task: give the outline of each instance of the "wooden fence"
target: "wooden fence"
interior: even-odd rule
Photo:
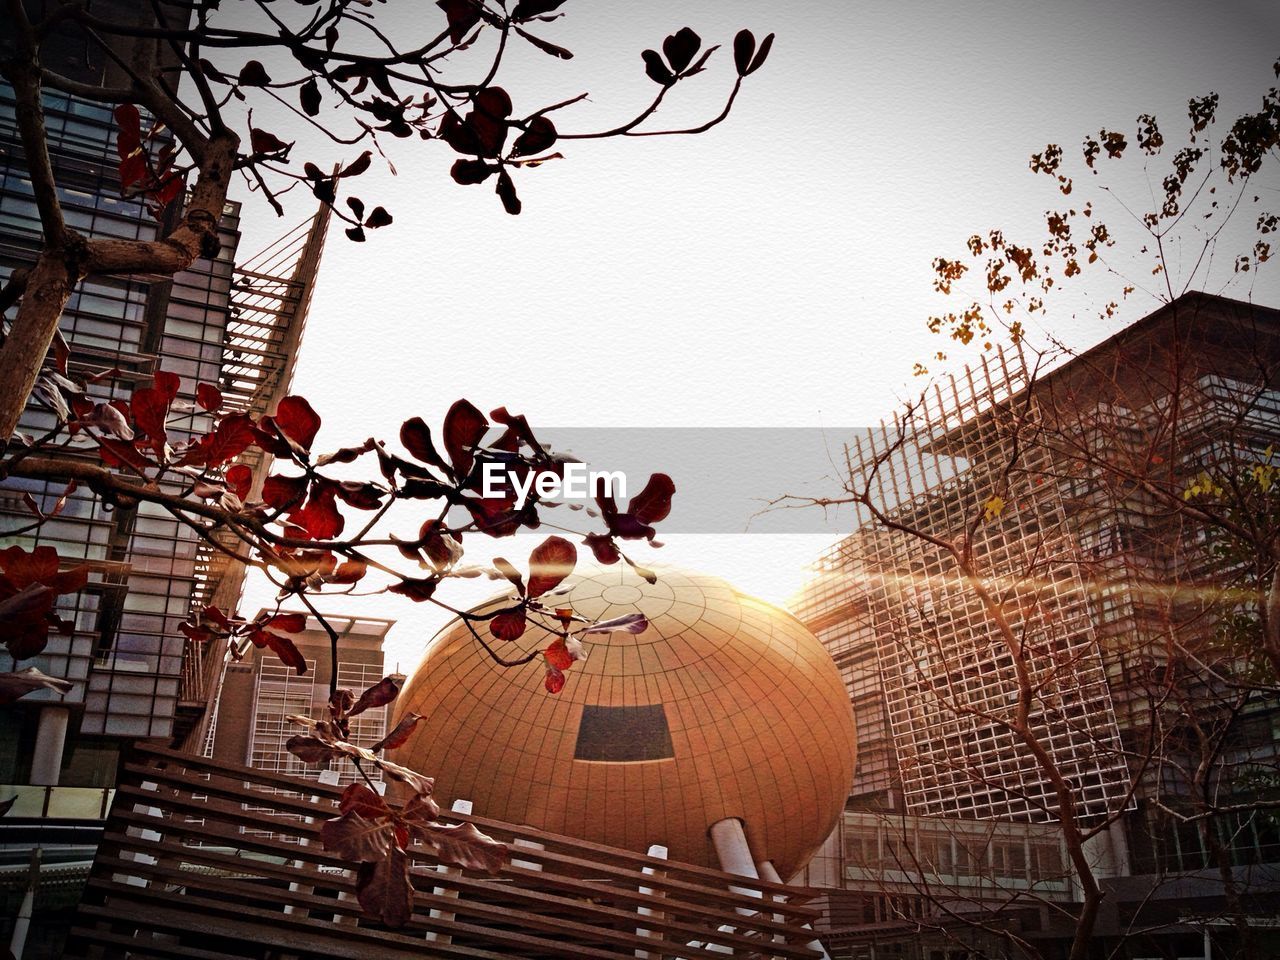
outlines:
[[[67,957],[292,960],[343,958],[583,958],[587,960],[747,957],[814,959],[812,924],[820,911],[809,904],[817,891],[758,881],[480,817],[449,813],[447,819],[468,821],[511,846],[512,859],[496,877],[444,867],[421,845],[410,850],[415,891],[412,920],[393,931],[363,917],[355,898],[352,866],[326,853],[318,837],[320,823],[334,815],[340,788],[215,762],[156,747],[140,747],[124,764],[104,835],[68,945]]]

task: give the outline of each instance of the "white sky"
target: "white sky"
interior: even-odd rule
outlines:
[[[386,206],[397,221],[359,246],[331,233],[294,382],[326,420],[316,448],[332,448],[376,435],[393,441],[403,420],[418,414],[434,425],[453,400],[465,396],[485,410],[502,404],[547,427],[851,425],[875,421],[912,390],[911,365],[947,345],[924,331],[925,317],[948,306],[930,287],[932,257],[959,254],[968,235],[997,225],[1039,236],[1045,209],[1063,204],[1047,180],[1027,173],[1027,155],[1054,140],[1073,152],[1084,134],[1108,125],[1132,134],[1137,113],[1154,112],[1173,143],[1184,129],[1187,98],[1217,90],[1223,120],[1257,106],[1280,51],[1280,5],[1270,2],[916,2],[894,3],[569,0],[563,19],[536,31],[577,54],[567,65],[521,45],[508,85],[519,113],[589,89],[591,102],[558,115],[563,130],[595,129],[627,117],[653,94],[638,53],[685,24],[724,45],[705,74],[672,91],[675,118],[710,117],[730,82],[732,35],[739,26],[778,36],[768,65],[749,79],[726,124],[702,136],[560,143],[566,158],[516,177],[525,213],[508,218],[488,185],[460,188],[447,175],[455,154],[441,143],[388,140],[397,177],[380,165],[357,182],[360,197]],[[771,602],[784,601],[830,536],[741,535],[664,537],[668,546],[636,555],[714,572]],[[388,664],[411,669],[443,617],[400,597],[332,600],[322,610],[398,619],[388,643]],[[247,203],[243,253],[250,254],[307,214],[310,199],[294,194],[283,223],[255,200]],[[407,43],[436,32],[442,18],[432,3],[392,1],[387,7],[389,33]],[[258,112],[254,122],[298,143],[293,156],[326,164],[340,157],[306,130]],[[1071,318],[1065,302],[1049,323],[1072,347],[1088,347],[1112,330]],[[249,614],[271,598],[270,585],[253,582],[243,604]],[[444,597],[466,603],[492,591],[492,584],[469,585]],[[521,567],[534,540],[498,544]],[[1134,300],[1112,329],[1149,311],[1152,300]],[[1274,278],[1251,291],[1262,302],[1280,303]],[[413,534],[411,517],[396,532]]]

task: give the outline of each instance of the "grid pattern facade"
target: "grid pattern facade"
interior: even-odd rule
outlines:
[[[1039,454],[1018,450],[1018,470],[1007,469],[1036,410],[1003,403],[1028,382],[1020,357],[999,357],[934,390],[896,420],[855,439],[848,449],[850,476],[870,479],[872,500],[892,521],[926,534],[955,541],[969,530],[974,557],[992,592],[1001,594],[1014,634],[1023,638],[1035,693],[1030,724],[1073,790],[1084,814],[1103,814],[1124,802],[1129,782],[1101,649],[1089,611],[1090,592],[1081,573],[1078,544],[1068,529],[1063,490]],[[946,552],[912,533],[878,523],[864,505],[854,534],[836,546],[819,565],[819,577],[796,605],[802,619],[814,623],[845,664],[849,693],[874,705],[876,682],[882,686],[883,726],[872,709],[866,732],[895,770],[877,769],[861,775],[855,791],[882,790],[895,773],[910,814],[1048,821],[1056,818],[1054,791],[1039,765],[1008,725],[1018,690],[1013,654],[1003,646],[986,605]]]
[[[574,664],[559,695],[544,690],[540,658],[521,668],[503,668],[488,657],[463,624],[456,622],[439,633],[397,702],[394,721],[411,711],[425,717],[412,740],[393,755],[396,761],[434,776],[441,798],[474,800],[477,815],[527,823],[555,832],[641,851],[656,843],[667,845],[672,859],[714,865],[707,829],[726,816],[740,818],[755,858],[771,860],[784,878],[803,866],[835,824],[847,796],[854,760],[853,719],[838,672],[814,636],[786,612],[740,594],[717,578],[661,568],[652,586],[621,566],[574,581],[562,603],[588,618],[601,619],[639,611],[649,619],[646,631],[585,636],[586,660]],[[601,760],[576,758],[584,724],[601,717],[622,718],[610,708],[661,707],[673,756],[653,759]],[[545,631],[532,625],[519,640],[503,643],[486,638],[508,658],[536,651],[550,641]],[[650,735],[661,725],[646,723]]]
[[[318,683],[317,660],[309,654],[306,658],[307,672],[301,676],[274,658],[260,660],[256,681],[256,700],[252,718],[249,765],[257,769],[282,773],[308,780],[317,780],[321,769],[305,764],[285,748],[287,740],[301,732],[301,728],[287,719],[291,714],[324,718],[328,695],[327,687]],[[358,746],[370,747],[384,736],[386,731],[386,708],[365,711],[350,720],[350,741]],[[338,685],[358,692],[382,680],[382,662],[373,663],[339,661]],[[343,785],[363,779],[353,764],[345,758],[336,762],[337,781]],[[372,769],[366,771],[370,779],[381,780],[380,770]]]
[[[77,683],[63,701],[83,705],[81,733],[114,736],[166,737],[173,734],[184,655],[183,640],[176,626],[188,614],[197,573],[195,535],[152,504],[110,510],[85,490],[77,491],[60,516],[29,535],[4,539],[3,528],[25,524],[30,518],[19,498],[27,491],[46,509],[60,496],[62,484],[13,478],[0,490],[1,542],[54,546],[69,563],[88,560],[93,570],[89,587],[79,596],[61,600],[76,627],[71,637],[54,636],[43,656],[24,662]],[[238,233],[238,205],[228,203],[220,228],[221,251],[214,260],[201,259],[168,282],[93,277],[77,287],[59,325],[72,351],[71,372],[118,367],[120,377],[92,388],[97,400],[126,398],[159,367],[184,378],[178,401],[192,403],[197,379],[218,380]],[[160,229],[138,199],[120,198],[110,109],[49,92],[44,96],[51,154],[68,225],[90,235],[152,240]],[[0,87],[0,231],[0,279],[32,262],[40,244],[40,227],[17,139],[13,101],[7,87]],[[55,425],[54,414],[33,403],[24,414],[19,429],[37,437]],[[170,420],[171,434],[177,438],[209,428],[208,417],[199,412]],[[28,702],[58,698],[48,692],[27,697]],[[3,654],[0,669],[11,669]]]
[[[59,700],[82,708],[80,733],[113,737],[180,737],[213,697],[220,663],[204,663],[204,649],[181,636],[177,627],[193,607],[214,600],[234,606],[243,573],[157,505],[111,510],[84,488],[74,493],[59,517],[18,538],[4,533],[31,520],[21,496],[28,492],[47,510],[62,493],[62,483],[12,478],[0,485],[0,544],[53,545],[69,564],[88,561],[93,571],[86,591],[59,599],[59,615],[75,624],[72,637],[53,634],[44,654],[26,663],[76,684],[65,697],[42,691],[23,699],[26,705]],[[219,383],[228,409],[263,414],[287,387],[327,229],[327,215],[310,217],[258,255],[236,269],[239,205],[229,202],[219,227],[220,252],[167,279],[88,278],[76,287],[59,324],[71,350],[71,373],[117,368],[121,375],[91,388],[95,400],[126,399],[159,368],[178,374],[183,384],[167,428],[173,441],[208,430],[211,418],[192,403],[197,382]],[[120,198],[113,119],[108,108],[47,91],[45,105],[50,148],[67,225],[88,235],[153,240],[161,229],[138,198]],[[40,246],[40,225],[18,138],[11,90],[0,83],[0,283],[16,268],[30,266]],[[36,437],[55,425],[53,414],[34,402],[25,412],[19,429]],[[249,454],[250,466],[262,474],[264,458]],[[1,652],[0,669],[12,669]],[[66,455],[82,455],[73,443]]]
[[[239,661],[228,664],[222,678],[206,734],[199,746],[201,755],[312,781],[318,780],[323,768],[305,764],[286,749],[288,739],[303,732],[301,727],[287,719],[292,714],[327,720],[332,671],[330,640],[314,617],[308,617],[306,630],[291,637],[306,662],[306,673],[299,675],[268,650],[249,646]],[[338,635],[337,685],[351,690],[356,696],[385,677],[382,643],[395,621],[327,615],[326,621]],[[383,738],[387,729],[387,708],[371,709],[349,719],[350,741],[367,748]],[[339,783],[346,784],[363,779],[355,766],[344,757],[329,766]],[[378,769],[365,770],[371,780],[380,780]]]

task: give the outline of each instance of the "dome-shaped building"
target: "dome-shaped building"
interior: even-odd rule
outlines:
[[[394,760],[435,777],[440,800],[471,799],[476,814],[639,851],[661,843],[673,859],[719,867],[708,831],[718,821],[740,820],[754,862],[770,861],[784,880],[803,867],[835,825],[848,795],[855,755],[853,717],[844,684],[829,654],[805,627],[784,611],[738,592],[719,578],[664,569],[652,586],[622,565],[569,581],[570,591],[555,603],[597,620],[640,610],[650,622],[645,632],[586,635],[587,660],[574,664],[559,695],[544,690],[541,658],[515,669],[496,665],[459,620],[439,632],[399,697],[394,722],[410,711],[425,717],[408,744],[392,754]],[[516,642],[497,641],[476,622],[486,641],[509,660],[546,645],[551,637],[533,626]],[[478,609],[511,602],[505,595]]]

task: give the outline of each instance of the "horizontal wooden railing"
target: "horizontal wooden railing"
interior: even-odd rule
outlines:
[[[414,889],[414,912],[407,926],[392,930],[363,916],[355,897],[354,866],[325,851],[319,837],[320,823],[334,815],[340,788],[146,746],[126,761],[68,950],[69,957],[210,958],[408,958],[637,958],[770,957],[812,960],[815,891],[745,878],[489,819],[450,812],[446,819],[469,822],[511,846],[512,860],[495,876],[442,867],[430,849],[416,844],[410,851]]]

